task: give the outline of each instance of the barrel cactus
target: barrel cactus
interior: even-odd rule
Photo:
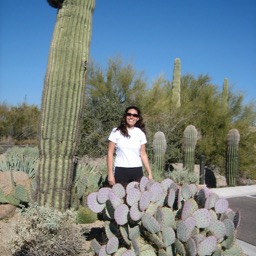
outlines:
[[[183,142],[183,167],[188,169],[190,172],[194,172],[195,156],[195,149],[197,141],[197,134],[198,134],[196,129],[195,126],[191,125],[188,125],[184,131]]]
[[[229,255],[232,251],[236,255],[244,255],[241,249],[236,243],[236,235],[240,220],[240,213],[230,209],[227,200],[219,197],[206,188],[199,190],[195,184],[188,184],[178,185],[172,180],[167,178],[158,183],[143,176],[140,182],[132,182],[125,188],[120,184],[116,184],[111,188],[102,188],[97,191],[90,194],[87,199],[88,206],[94,213],[101,213],[103,220],[105,220],[105,226],[106,244],[101,244],[96,240],[92,240],[92,245],[97,255],[191,255]]]
[[[92,26],[92,15],[95,4],[95,0],[48,0],[49,4],[58,9],[57,18],[50,49],[42,99],[42,107],[40,125],[40,131],[39,147],[40,157],[37,180],[37,202],[41,205],[46,205],[63,210],[70,207],[71,190],[74,167],[74,161],[79,139],[79,130],[84,103],[85,93],[85,81],[89,56],[89,50]]]
[[[238,130],[236,129],[231,129],[228,134],[227,138],[227,142],[226,161],[226,174],[227,184],[230,186],[236,186],[238,170],[238,157],[239,147],[240,135]]]

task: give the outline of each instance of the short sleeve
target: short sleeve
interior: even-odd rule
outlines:
[[[148,143],[147,142],[146,136],[144,132],[142,130],[141,133],[142,131],[141,141],[141,145]]]
[[[108,140],[113,142],[116,143],[117,141],[117,137],[116,136],[117,132],[116,134],[116,128],[114,128],[110,134],[108,138]]]

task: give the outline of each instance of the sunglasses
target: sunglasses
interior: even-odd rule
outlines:
[[[126,117],[127,116],[131,117],[132,116],[136,118],[140,117],[139,116],[138,114],[126,113]]]

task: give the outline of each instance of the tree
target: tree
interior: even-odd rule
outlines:
[[[50,48],[48,63],[43,92],[40,126],[40,135],[39,144],[40,160],[37,178],[37,200],[40,205],[48,205],[60,209],[66,209],[70,206],[71,190],[74,164],[73,162],[76,152],[79,139],[79,130],[82,111],[84,106],[85,86],[85,80],[91,35],[92,21],[92,15],[95,4],[95,0],[48,0],[49,4],[53,7],[58,8],[57,19]]]
[[[113,128],[118,126],[126,107],[130,105],[138,105],[142,96],[145,92],[146,83],[143,80],[141,73],[137,73],[131,64],[123,63],[122,58],[117,57],[108,60],[108,66],[104,72],[97,64],[90,62],[88,69],[86,99],[86,105],[84,110],[82,136],[81,137],[79,149],[79,155],[88,155],[92,157],[99,157],[106,154],[107,146],[107,138]]]

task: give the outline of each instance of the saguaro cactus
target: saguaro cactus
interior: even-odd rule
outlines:
[[[230,186],[236,186],[237,181],[238,167],[239,162],[238,159],[239,146],[240,136],[239,131],[236,129],[231,129],[228,134],[227,138],[227,142],[226,161],[226,176],[227,184]]]
[[[180,102],[180,88],[181,80],[180,82],[181,76],[181,70],[180,59],[178,58],[176,58],[174,64],[173,76],[172,87],[172,103],[173,103],[175,107],[179,108],[181,103]]]
[[[166,148],[167,147],[166,142],[165,136],[163,132],[159,131],[155,133],[153,141],[154,159],[154,163],[157,170],[159,172],[162,174],[163,174],[164,170],[164,164]]]
[[[73,164],[73,160],[78,143],[79,127],[81,118],[81,114],[84,104],[86,66],[88,58],[92,24],[92,15],[95,4],[95,0],[48,0],[49,4],[54,7],[58,8],[58,14],[50,49],[48,64],[43,91],[39,142],[40,160],[37,181],[37,200],[40,205],[48,205],[60,209],[65,209],[69,207],[72,181]]]
[[[222,107],[224,112],[226,112],[228,104],[228,79],[226,78],[225,77],[223,85],[222,98]]]
[[[190,172],[194,172],[195,156],[195,149],[197,141],[197,131],[194,125],[188,125],[185,130],[184,132],[183,143],[183,167],[188,169]]]

